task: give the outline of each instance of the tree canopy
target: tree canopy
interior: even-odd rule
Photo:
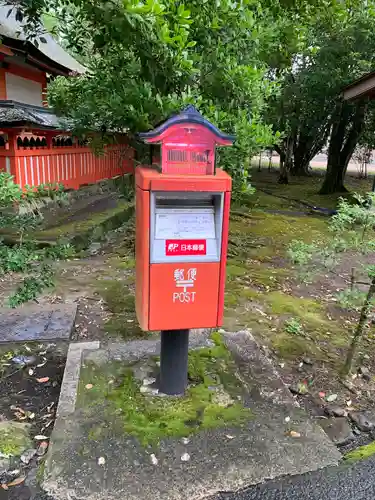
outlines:
[[[371,2],[358,2],[352,6],[340,4],[333,9],[321,12],[306,25],[303,42],[291,65],[282,77],[280,93],[276,96],[268,116],[268,122],[273,124],[275,129],[284,132],[284,139],[278,148],[286,163],[280,182],[287,182],[287,171],[296,174],[306,174],[310,161],[329,141],[327,176],[322,188],[322,192],[344,191],[343,178],[349,161],[366,123],[366,115],[371,109],[366,101],[343,102],[341,94],[344,87],[374,67],[375,57],[373,32],[375,27],[374,8]]]
[[[328,171],[331,175],[325,191],[342,189],[342,182],[332,180],[332,171],[345,171],[348,156],[359,137],[365,121],[367,105],[341,103],[340,92],[342,87],[373,66],[374,50],[374,14],[373,3],[356,0],[276,0],[189,0],[176,2],[172,0],[111,0],[20,0],[11,2],[26,22],[26,27],[31,37],[39,33],[38,19],[47,15],[49,25],[58,31],[60,39],[87,67],[87,73],[68,78],[58,77],[49,85],[49,101],[57,111],[73,120],[77,130],[126,131],[131,134],[146,130],[190,102],[221,129],[237,136],[235,147],[220,151],[220,162],[234,177],[238,188],[247,190],[250,158],[265,147],[275,145],[284,160],[284,174],[305,172],[311,159],[325,144],[333,130]]]

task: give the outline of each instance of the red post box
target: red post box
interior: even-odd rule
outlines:
[[[161,144],[161,170],[144,167],[136,168],[136,312],[141,328],[146,331],[162,330],[162,365],[163,361],[163,345],[174,346],[170,361],[176,371],[178,359],[177,351],[184,351],[187,360],[188,330],[193,328],[216,327],[222,325],[224,304],[225,270],[227,253],[231,184],[231,177],[220,169],[215,169],[215,146],[233,145],[234,137],[224,134],[204,118],[193,106],[189,106],[182,113],[171,118],[154,130],[139,135],[147,144]],[[184,342],[184,348],[178,342]]]

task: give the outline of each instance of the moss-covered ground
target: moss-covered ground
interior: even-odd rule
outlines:
[[[241,401],[242,386],[237,377],[235,363],[218,334],[213,335],[214,346],[190,351],[188,363],[189,387],[184,397],[164,397],[159,395],[153,396],[141,393],[140,388],[143,382],[135,377],[135,367],[119,362],[113,362],[98,366],[91,362],[82,367],[77,406],[90,412],[104,407],[109,419],[117,421],[117,430],[135,436],[144,445],[153,445],[166,437],[186,437],[201,430],[234,425],[240,425],[251,417],[250,410],[244,407]],[[104,428],[93,426],[90,431],[89,437],[96,440],[102,433]],[[147,361],[156,374],[157,368],[157,359]]]
[[[26,449],[31,446],[31,441],[29,437],[28,425],[22,423],[5,421],[0,423],[0,454],[7,456],[19,456]]]
[[[225,304],[225,327],[229,332],[249,327],[257,339],[269,348],[279,362],[285,365],[286,377],[293,371],[293,377],[300,376],[294,371],[303,357],[311,357],[315,364],[322,366],[326,374],[323,386],[337,377],[357,317],[357,313],[341,310],[335,301],[337,291],[346,287],[345,279],[337,278],[334,274],[309,276],[309,282],[300,276],[297,268],[293,266],[287,255],[288,245],[294,240],[301,240],[307,243],[329,239],[328,217],[314,212],[290,198],[295,198],[325,208],[336,206],[337,196],[327,197],[316,194],[321,181],[321,177],[293,178],[288,186],[277,185],[277,173],[254,172],[253,179],[258,191],[240,205],[233,203],[231,213]],[[101,248],[97,255],[88,257],[84,255],[78,260],[63,263],[56,294],[64,299],[75,300],[79,296],[79,311],[74,338],[127,339],[146,336],[137,325],[134,307],[134,219],[119,230]],[[354,190],[363,192],[368,190],[371,182],[348,177],[347,186]],[[338,272],[339,276],[350,273],[350,262]],[[289,196],[289,201],[278,196]],[[290,328],[294,323],[299,328]]]
[[[358,448],[346,454],[344,458],[346,462],[351,463],[355,462],[359,460],[366,459],[375,454],[375,442],[373,442],[369,444]]]
[[[287,246],[292,240],[299,239],[308,242],[324,239],[328,233],[327,219],[320,217],[304,215],[296,216],[289,216],[282,213],[267,213],[259,209],[253,209],[251,218],[240,216],[240,208],[232,218],[230,229],[231,233],[227,271],[226,306],[226,326],[230,329],[241,327],[251,328],[274,348],[281,357],[292,357],[314,352],[318,349],[316,339],[324,339],[326,334],[344,335],[340,324],[328,319],[326,307],[319,297],[309,298],[301,298],[292,291],[298,274],[286,257]],[[295,318],[301,321],[305,335],[301,336],[286,333],[284,323],[291,318]]]
[[[318,194],[323,178],[318,172],[307,178],[305,177],[291,176],[288,185],[281,185],[277,184],[278,172],[276,169],[269,173],[265,168],[259,173],[256,168],[253,170],[252,179],[254,184],[258,189],[251,202],[254,207],[269,209],[277,206],[290,209],[297,206],[293,200],[300,200],[315,206],[332,209],[336,207],[338,198],[344,195],[339,193],[330,196]],[[346,176],[345,185],[349,192],[343,196],[350,196],[350,192],[354,192],[365,193],[371,191],[372,183],[372,178],[364,179],[359,179],[355,172],[352,172]],[[276,195],[288,198],[286,199],[279,198],[275,199],[273,196],[267,195],[262,191],[263,189]]]

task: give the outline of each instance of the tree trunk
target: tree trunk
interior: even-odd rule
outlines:
[[[282,152],[280,152],[279,173],[278,183],[281,184],[287,184],[289,183],[288,174],[287,167],[286,169],[285,154]]]
[[[327,169],[324,181],[319,193],[322,194],[343,193],[348,192],[344,185],[344,181],[346,170],[346,165],[340,165],[340,160],[338,157],[332,156],[327,166]]]
[[[349,348],[344,366],[342,372],[342,376],[347,376],[350,372],[352,368],[353,361],[356,351],[359,342],[362,337],[365,326],[368,320],[369,313],[371,309],[372,305],[372,300],[375,295],[375,277],[374,277],[369,288],[365,301],[362,308],[359,321],[355,332],[352,339],[351,344]]]
[[[320,152],[326,143],[330,129],[330,119],[328,116],[321,124],[318,128],[312,128],[308,125],[300,125],[297,132],[293,147],[293,156],[294,164],[291,171],[291,175],[306,176],[312,175],[309,169],[311,160]]]
[[[303,133],[300,129],[293,146],[293,155],[294,163],[291,169],[291,175],[296,176],[304,176],[308,175],[308,168],[310,159],[309,142],[310,138]]]
[[[344,185],[344,180],[348,164],[364,128],[365,120],[365,116],[368,104],[368,98],[355,104],[356,107],[353,113],[352,104],[341,102],[338,106],[332,128],[330,142],[328,152],[327,169],[324,181],[319,193],[322,194],[330,194],[344,192],[348,192]]]
[[[304,162],[298,162],[295,160],[294,164],[291,170],[291,175],[296,176],[306,176],[310,175],[309,168],[310,161]]]
[[[293,143],[291,138],[287,138],[286,144],[285,153],[280,154],[280,172],[278,180],[278,184],[289,184],[289,172],[292,167],[293,163]]]
[[[269,157],[268,172],[271,172],[272,163],[273,149],[271,149],[269,154],[271,155]]]

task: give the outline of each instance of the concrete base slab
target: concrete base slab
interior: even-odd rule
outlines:
[[[77,310],[77,304],[60,304],[56,305],[44,306],[28,305],[15,310],[9,309],[0,309],[1,322],[0,329],[0,343],[9,342],[40,341],[48,341],[65,339],[69,340],[73,328]]]
[[[51,441],[45,472],[44,488],[57,500],[65,500],[69,498],[91,500],[162,500],[187,500],[202,499],[223,491],[235,491],[277,476],[298,474],[337,464],[341,456],[321,428],[298,407],[264,354],[248,332],[244,331],[233,334],[225,334],[225,340],[236,362],[239,382],[245,390],[243,404],[251,409],[252,415],[244,426],[219,428],[203,431],[190,436],[188,440],[169,438],[163,439],[158,446],[143,447],[136,438],[126,433],[116,425],[116,415],[109,421],[103,408],[97,407],[94,412],[72,406],[58,415]],[[137,342],[120,345],[110,346],[103,349],[86,351],[76,346],[74,356],[81,349],[84,359],[99,364],[115,359],[129,361],[145,358],[158,352],[158,343],[154,341]],[[205,346],[211,342],[205,334],[192,334],[191,347]],[[63,398],[66,391],[72,394],[71,382],[61,389]],[[100,424],[101,432],[92,432]],[[289,433],[295,431],[294,437]]]

